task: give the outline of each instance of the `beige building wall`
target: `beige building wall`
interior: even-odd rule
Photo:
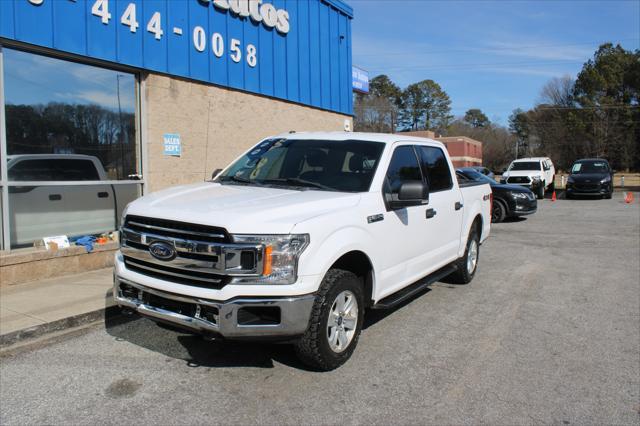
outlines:
[[[146,115],[143,125],[147,147],[147,168],[144,173],[147,184],[147,193],[175,185],[202,181],[210,178],[213,170],[222,168],[239,155],[265,137],[286,131],[343,131],[346,119],[352,125],[350,116],[340,114],[233,90],[152,74],[145,77],[144,96]],[[182,157],[170,157],[163,154],[163,137],[164,133],[178,133],[181,137]]]

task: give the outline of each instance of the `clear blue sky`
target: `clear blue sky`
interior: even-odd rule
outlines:
[[[441,85],[451,98],[453,115],[460,116],[469,108],[480,108],[493,120],[505,125],[512,110],[518,107],[525,109],[535,106],[541,88],[550,78],[568,75],[575,76],[602,42],[619,43],[628,50],[640,49],[640,0],[534,0],[448,0],[346,0],[354,8],[353,33],[353,64],[369,71],[370,77],[385,73],[401,87],[425,79],[432,79]]]

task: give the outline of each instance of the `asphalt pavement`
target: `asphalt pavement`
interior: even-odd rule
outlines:
[[[393,311],[370,312],[358,346],[350,362],[333,372],[321,373],[305,370],[287,345],[213,342],[158,326],[149,320],[112,318],[72,334],[3,354],[0,358],[0,424],[117,424],[133,422],[141,424],[503,424],[638,424],[640,420],[640,204],[624,204],[621,192],[612,200],[543,200],[536,215],[492,226],[492,237],[481,247],[479,269],[473,282],[465,287],[437,282],[425,293]]]

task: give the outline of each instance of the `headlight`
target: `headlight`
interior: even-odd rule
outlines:
[[[527,197],[526,193],[522,192],[512,192],[511,195],[515,198],[523,199],[527,199]]]
[[[233,278],[232,283],[241,284],[292,284],[296,282],[297,278],[297,266],[299,258],[301,254],[309,244],[310,238],[308,234],[291,234],[289,235],[232,235],[234,243],[249,244],[260,244],[265,245],[263,263],[263,272],[262,276],[256,277],[237,277]]]
[[[603,184],[611,181],[611,176],[607,176],[601,180],[600,183]]]
[[[573,176],[569,176],[567,180],[567,183],[574,183],[574,179]]]
[[[534,176],[530,179],[532,179],[532,182],[538,182],[542,179],[541,178],[540,176]]]

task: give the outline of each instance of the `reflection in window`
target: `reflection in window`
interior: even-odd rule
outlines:
[[[8,170],[9,177],[18,180],[44,180],[94,180],[96,168],[68,160],[63,167],[62,158],[55,159],[58,163],[48,170],[31,157],[31,164],[15,161],[25,154],[41,154],[41,164],[51,159],[48,154],[81,154],[92,157],[106,173],[105,179],[127,179],[128,175],[137,174],[136,113],[136,84],[135,75],[4,48],[3,48],[7,153],[20,170]],[[66,174],[60,168],[68,168]]]
[[[387,173],[387,182],[388,188],[384,191],[393,194],[397,194],[402,184],[411,181],[422,181],[422,175],[420,169],[413,147],[408,145],[406,146],[401,146],[395,149]]]
[[[441,149],[435,147],[421,146],[419,148],[423,173],[427,176],[430,191],[435,192],[450,189],[452,185],[452,181],[451,174],[446,157]]]

